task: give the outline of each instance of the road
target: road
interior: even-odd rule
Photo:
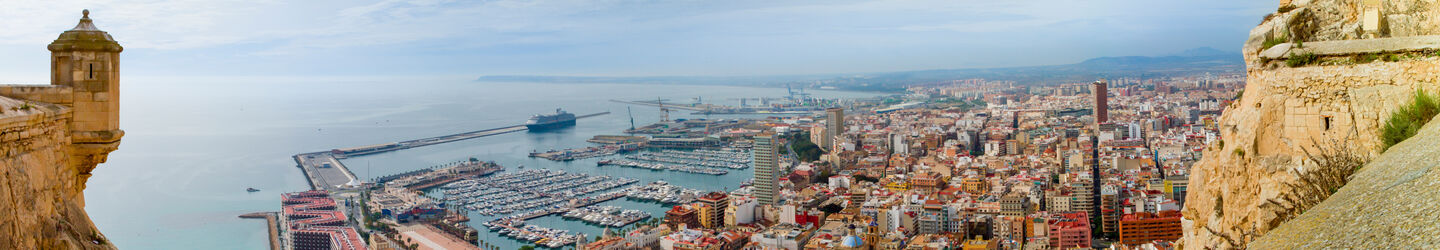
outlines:
[[[792,141],[787,140],[785,147],[791,157],[791,159],[792,165],[800,162],[800,158],[799,160],[798,155],[793,149],[793,146],[792,146],[794,142]]]

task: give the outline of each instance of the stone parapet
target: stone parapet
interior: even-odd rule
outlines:
[[[0,96],[11,97],[11,98],[56,104],[65,105],[72,104],[75,100],[75,95],[73,90],[69,86],[51,85],[0,85]]]
[[[1307,54],[1313,54],[1321,56],[1338,56],[1375,53],[1425,51],[1440,49],[1440,35],[1430,35],[1428,36],[1394,37],[1386,38],[1309,42],[1303,43],[1298,48],[1296,43],[1284,43],[1276,45],[1259,53],[1259,57],[1263,59],[1283,59],[1294,55]]]

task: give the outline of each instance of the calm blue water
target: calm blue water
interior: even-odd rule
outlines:
[[[488,83],[425,80],[417,81],[228,84],[125,82],[122,87],[122,127],[127,133],[119,150],[111,154],[108,162],[97,168],[86,189],[87,210],[99,229],[122,249],[265,249],[269,245],[263,220],[236,218],[241,213],[279,210],[278,193],[308,190],[306,182],[290,157],[296,153],[389,142],[519,124],[532,114],[552,112],[557,107],[582,114],[611,110],[611,115],[582,119],[575,128],[543,133],[514,133],[344,160],[359,177],[382,176],[475,157],[511,167],[522,163],[528,168],[548,168],[642,179],[642,183],[661,179],[693,188],[711,190],[733,188],[752,174],[749,170],[734,171],[722,177],[613,167],[595,168],[595,158],[563,163],[525,157],[529,151],[590,145],[583,141],[597,134],[616,134],[630,126],[625,106],[609,99],[644,100],[661,97],[684,103],[697,96],[711,103],[736,104],[724,98],[785,95],[785,89],[710,86],[593,84]],[[603,229],[547,216],[532,223],[596,235]],[[659,120],[659,110],[635,105],[632,112],[639,126]],[[662,214],[665,208],[657,204],[618,200],[605,203]],[[876,94],[811,90],[816,97],[864,97]],[[519,243],[486,233],[481,238],[510,250]],[[698,118],[685,112],[673,112],[672,118]],[[262,192],[245,193],[247,187],[260,188]]]

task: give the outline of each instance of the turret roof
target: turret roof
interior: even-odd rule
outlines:
[[[53,52],[83,51],[120,52],[124,49],[107,33],[98,29],[93,22],[88,16],[89,12],[87,9],[82,12],[82,17],[77,25],[72,29],[64,32],[53,42],[48,46],[49,50]]]

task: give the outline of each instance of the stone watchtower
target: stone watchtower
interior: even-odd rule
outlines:
[[[72,29],[64,32],[47,47],[51,52],[51,85],[66,86],[71,90],[71,101],[68,106],[72,108],[73,117],[69,124],[73,146],[71,153],[73,164],[90,167],[79,169],[83,177],[88,178],[95,164],[104,163],[109,152],[116,150],[124,133],[119,127],[119,53],[124,50],[109,34],[98,29],[88,16],[89,10],[83,10],[83,15],[78,24]]]
[[[47,47],[51,53],[51,85],[0,85],[0,100],[5,97],[18,99],[22,104],[9,106],[0,111],[0,117],[42,115],[30,121],[52,120],[56,124],[43,126],[46,130],[53,126],[65,132],[57,143],[69,143],[55,153],[64,153],[66,172],[73,172],[77,178],[68,191],[79,194],[84,190],[85,182],[96,165],[105,162],[109,153],[117,149],[124,132],[119,129],[119,54],[123,49],[109,34],[98,29],[88,16],[89,11],[85,10],[78,24],[73,28],[62,33]],[[16,130],[15,138],[0,137],[0,146],[10,143],[20,142],[27,138],[38,136],[39,131],[28,133],[24,130]],[[21,124],[19,118],[0,119],[0,128],[28,126],[35,127],[41,124]],[[6,157],[0,154],[0,161]]]
[[[47,47],[51,52],[51,85],[0,85],[0,174],[0,212],[0,245],[0,249],[114,249],[93,225],[84,209],[84,191],[92,170],[99,164],[105,162],[109,153],[117,149],[124,132],[119,129],[119,54],[123,49],[109,34],[98,29],[85,11],[77,26],[64,32]]]

